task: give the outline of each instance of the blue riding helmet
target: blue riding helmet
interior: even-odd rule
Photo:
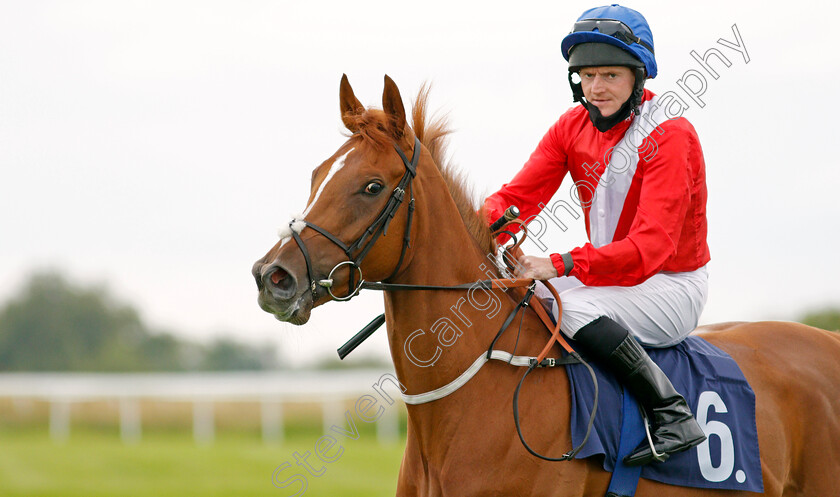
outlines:
[[[564,58],[568,61],[570,56],[570,51],[574,45],[585,43],[606,43],[617,47],[629,52],[636,58],[643,61],[648,78],[654,78],[657,73],[657,66],[654,54],[654,45],[651,30],[645,18],[638,11],[616,4],[593,8],[586,11],[579,17],[572,31],[562,40],[561,51]]]

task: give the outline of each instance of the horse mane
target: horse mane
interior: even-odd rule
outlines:
[[[429,151],[455,203],[466,228],[483,252],[493,254],[496,250],[496,244],[485,220],[484,207],[475,205],[473,191],[467,183],[465,175],[454,167],[446,155],[447,138],[452,131],[447,116],[427,116],[427,104],[430,86],[425,83],[420,89],[412,107],[412,130],[414,134]],[[345,115],[345,119],[351,119],[358,130],[357,134],[370,145],[379,150],[386,150],[392,146],[393,138],[388,134],[386,123],[387,115],[380,109],[367,109],[357,114]]]

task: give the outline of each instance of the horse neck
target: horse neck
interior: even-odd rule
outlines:
[[[471,301],[466,290],[400,291],[386,292],[385,297],[389,344],[398,379],[410,395],[433,391],[452,382],[484,354],[507,317],[517,304],[523,292],[519,290],[485,292],[476,290]],[[456,438],[470,446],[502,458],[495,450],[518,442],[514,433],[495,433],[495,440],[504,439],[501,445],[493,445],[486,433],[477,428],[476,419],[483,419],[490,426],[510,426],[510,411],[506,402],[500,402],[500,398],[513,392],[525,369],[512,366],[488,364],[464,385],[445,399],[408,407],[409,447],[404,464],[418,471],[424,466],[421,460],[440,466],[449,453],[449,441]],[[486,269],[492,265],[467,231],[450,197],[446,196],[436,202],[417,203],[417,230],[412,240],[413,253],[407,268],[399,276],[399,283],[453,285],[487,279]],[[570,415],[567,400],[571,397],[563,369],[550,370],[554,380],[538,382],[529,395],[536,395],[543,403],[524,402],[520,411],[529,419],[549,419],[546,433],[551,441],[554,454],[571,446],[568,430]],[[495,349],[530,356],[537,356],[549,337],[545,328],[532,311],[521,313],[522,321],[518,315],[496,344]]]
[[[523,293],[498,291],[435,290],[386,292],[385,301],[390,348],[397,374],[409,394],[430,391],[451,382],[486,351],[505,319],[517,304]],[[394,282],[413,284],[455,285],[472,283],[491,277],[492,263],[467,230],[448,191],[441,181],[432,188],[428,188],[428,181],[424,181],[422,197],[419,193],[415,216],[416,231],[412,236],[412,254],[408,265]],[[517,354],[537,355],[547,339],[543,324],[531,313],[526,313],[522,321],[522,331],[517,347]],[[499,349],[513,352],[520,320],[518,316],[497,344]]]

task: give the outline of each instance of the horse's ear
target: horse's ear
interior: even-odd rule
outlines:
[[[406,117],[404,105],[397,86],[389,76],[385,75],[384,79],[385,81],[383,96],[383,109],[389,118],[390,131],[395,139],[399,140],[405,134],[406,121]]]
[[[349,116],[362,113],[365,109],[356,97],[353,91],[346,74],[343,74],[341,79],[340,88],[340,103],[341,117],[344,124],[348,130],[354,133],[358,131],[358,126],[354,120]]]

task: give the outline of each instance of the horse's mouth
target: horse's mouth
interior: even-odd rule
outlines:
[[[287,302],[280,302],[274,299],[265,292],[260,292],[258,300],[260,306],[264,311],[274,315],[277,320],[295,325],[302,325],[308,322],[311,315],[312,305],[305,291],[295,299]]]

